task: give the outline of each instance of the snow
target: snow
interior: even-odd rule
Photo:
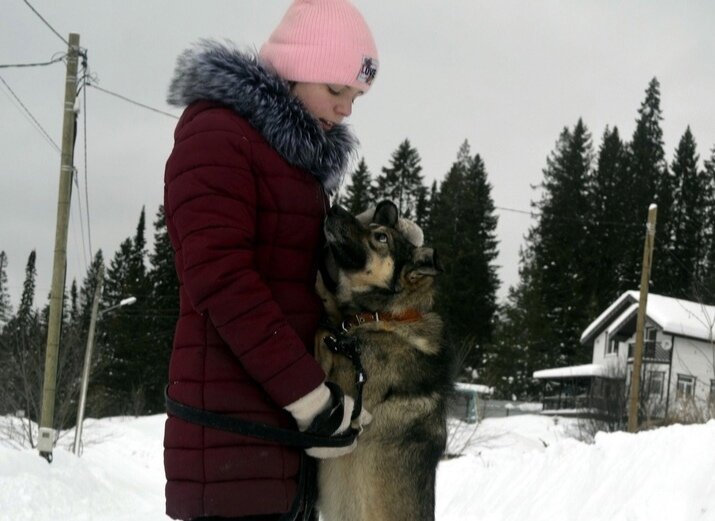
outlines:
[[[648,296],[647,315],[661,327],[664,332],[709,341],[713,339],[713,328],[715,324],[715,307],[695,302],[652,294]]]
[[[457,382],[455,385],[456,389],[460,391],[473,392],[477,394],[490,395],[494,393],[494,388],[485,385],[462,382]]]
[[[540,370],[533,372],[533,377],[537,379],[560,378],[598,376],[608,376],[608,368],[602,365],[594,364],[583,364],[585,365],[572,366],[557,368]]]
[[[712,471],[715,466],[715,420],[703,425],[678,425],[637,433],[597,433],[592,444],[576,440],[580,431],[575,421],[529,414],[504,418],[487,418],[476,426],[451,421],[450,452],[460,452],[464,455],[443,461],[438,468],[436,519],[440,521],[715,521],[715,482]],[[39,457],[35,449],[21,448],[9,435],[10,418],[0,418],[0,521],[167,521],[164,511],[162,449],[163,415],[146,417],[87,420],[84,427],[84,452],[78,459],[70,450],[73,432],[65,433],[55,450],[52,465]]]

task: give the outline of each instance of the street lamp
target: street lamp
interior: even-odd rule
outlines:
[[[87,390],[88,385],[92,350],[94,342],[95,330],[97,319],[104,314],[117,308],[134,304],[137,299],[132,296],[121,300],[119,303],[99,311],[98,310],[99,299],[102,289],[102,283],[100,278],[96,288],[89,328],[84,363],[81,385],[80,400],[79,400],[73,450],[74,455],[79,455],[79,448],[81,440],[83,422]]]

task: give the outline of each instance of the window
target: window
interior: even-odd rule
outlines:
[[[663,396],[664,378],[664,373],[660,371],[649,371],[647,379],[647,392],[649,396],[654,397],[660,398]]]
[[[619,344],[618,340],[614,338],[609,340],[606,351],[606,355],[614,355],[618,353],[618,344]]]
[[[643,356],[646,358],[656,358],[656,347],[657,329],[651,328],[646,327],[644,333],[644,347]]]
[[[692,398],[694,394],[695,382],[695,377],[688,375],[679,374],[677,381],[677,393],[676,395],[678,399],[688,398]]]

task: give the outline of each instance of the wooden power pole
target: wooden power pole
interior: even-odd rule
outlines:
[[[644,246],[640,287],[639,304],[637,316],[636,341],[633,357],[628,418],[628,431],[632,433],[637,431],[640,399],[641,370],[644,342],[644,331],[646,315],[648,292],[654,245],[655,231],[657,212],[657,205],[651,204],[648,211],[647,227]]]
[[[79,53],[79,34],[70,33],[69,38],[66,72],[61,160],[52,283],[51,289],[47,340],[38,445],[39,454],[51,462],[55,437],[55,432],[53,428],[56,385],[57,364],[62,316],[66,269],[67,241],[72,186],[75,115],[75,103],[77,88],[77,76]]]

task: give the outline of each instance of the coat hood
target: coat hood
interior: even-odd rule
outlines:
[[[307,170],[317,177],[329,194],[336,191],[340,184],[357,146],[357,141],[345,124],[336,125],[326,132],[317,121],[290,92],[288,84],[266,65],[258,61],[256,54],[239,51],[234,46],[210,40],[202,40],[196,45],[183,52],[178,58],[167,100],[169,104],[182,108],[198,100],[210,100],[226,105],[246,119],[288,163]]]

